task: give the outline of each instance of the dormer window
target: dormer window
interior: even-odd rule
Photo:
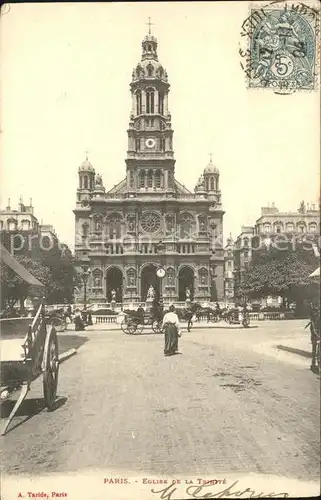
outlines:
[[[153,66],[151,65],[150,64],[147,68],[147,73],[148,77],[152,77],[153,75]]]
[[[150,52],[152,51],[152,47],[149,43],[147,51]]]

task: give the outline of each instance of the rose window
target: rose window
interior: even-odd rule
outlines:
[[[154,212],[146,212],[142,215],[141,220],[141,226],[144,231],[152,233],[157,231],[160,227],[160,219],[161,221],[160,215]]]

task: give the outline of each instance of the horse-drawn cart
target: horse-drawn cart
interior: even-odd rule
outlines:
[[[148,316],[150,315],[145,314],[143,318],[137,317],[135,310],[131,314],[127,313],[124,317],[123,322],[122,320],[121,327],[122,331],[126,334],[141,334],[145,326],[150,326],[154,333],[162,333],[162,317]]]
[[[20,394],[9,415],[4,421],[1,434],[5,434],[10,423],[14,417],[30,389],[31,383],[41,375],[43,376],[43,392],[45,404],[49,410],[53,409],[55,404],[58,380],[59,365],[57,333],[54,326],[46,321],[45,306],[41,303],[34,318],[27,317],[4,319],[0,320],[1,336],[0,347],[1,371],[1,378],[0,397],[1,401],[8,399],[15,391],[20,390]],[[1,261],[15,272],[23,281],[29,285],[29,295],[38,296],[43,292],[44,286],[17,261],[5,248],[1,247],[0,251]]]
[[[9,416],[4,422],[1,434],[5,434],[7,429],[30,389],[31,383],[41,375],[43,375],[43,392],[45,405],[51,411],[55,404],[58,380],[59,364],[58,342],[55,327],[46,324],[43,304],[38,309],[35,318],[21,318],[6,320],[1,320],[1,383],[0,396],[2,401],[9,398],[14,392],[20,389],[20,394]]]

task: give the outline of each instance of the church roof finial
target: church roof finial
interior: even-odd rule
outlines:
[[[149,16],[148,19],[148,23],[145,24],[147,24],[149,28],[148,29],[148,33],[151,34],[151,27],[154,23],[151,22],[151,18]]]
[[[212,158],[213,154],[211,153],[209,153],[210,161],[211,164],[212,162]]]
[[[87,148],[85,151],[86,161],[88,161],[89,150]]]

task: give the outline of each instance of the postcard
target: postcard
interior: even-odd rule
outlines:
[[[220,498],[275,498],[320,495],[320,4],[315,0],[210,2],[8,3],[1,7],[1,181],[0,196],[1,290],[1,497],[5,500],[33,499],[102,500],[178,500]]]

